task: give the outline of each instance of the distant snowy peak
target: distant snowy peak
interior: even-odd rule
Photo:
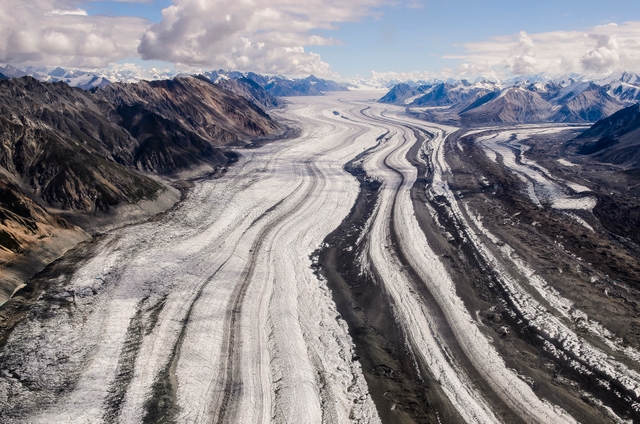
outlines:
[[[378,101],[388,103],[413,107],[432,107],[447,108],[445,113],[456,115],[464,121],[470,123],[493,122],[515,123],[522,122],[594,122],[612,114],[626,106],[640,102],[640,75],[626,72],[599,79],[589,79],[586,75],[570,74],[551,79],[541,75],[514,78],[507,81],[496,81],[486,78],[478,78],[472,82],[464,80],[438,82],[422,85],[406,82],[395,85]]]
[[[485,79],[478,79],[472,83],[466,80],[454,81],[450,80],[446,81],[435,81],[418,85],[410,83],[402,83],[395,86],[383,97],[379,101],[383,103],[387,103],[417,107],[435,107],[456,105],[460,105],[472,102],[485,95],[491,92],[497,91],[502,87],[499,83]]]
[[[18,68],[11,65],[5,65],[4,67],[0,66],[0,72],[10,78],[30,76],[44,82],[64,82],[71,86],[87,90],[108,85],[116,82],[135,83],[143,80],[152,81],[172,79],[176,77],[191,75],[177,70],[166,69],[162,70],[154,68],[144,69],[134,65],[125,65],[115,66],[111,69],[93,70],[67,69],[61,67],[33,66],[22,67]],[[323,92],[334,91],[347,91],[351,85],[319,78],[312,75],[306,78],[297,79],[276,75],[262,75],[251,72],[243,72],[220,69],[197,73],[216,83],[226,80],[237,80],[246,79],[254,82],[267,91],[271,95],[282,96],[319,95]]]
[[[11,65],[6,65],[0,68],[0,72],[11,78],[30,76],[44,82],[64,82],[71,86],[88,90],[93,88],[105,86],[115,82],[126,82],[131,83],[138,82],[142,80],[156,80],[169,79],[179,75],[176,71],[152,69],[145,70],[135,67],[122,67],[103,70],[95,70],[67,69],[60,67],[34,66],[29,66],[17,68]]]
[[[230,79],[235,80],[246,79],[252,81],[264,89],[269,95],[278,97],[320,95],[324,92],[339,91],[346,91],[350,89],[348,85],[329,80],[322,79],[312,75],[305,78],[296,79],[278,75],[262,75],[251,72],[245,73],[220,69],[212,71],[204,72],[201,74],[216,84],[225,79]]]

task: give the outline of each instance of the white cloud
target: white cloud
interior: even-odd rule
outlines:
[[[504,75],[522,75],[540,73],[552,75],[573,72],[597,75],[626,70],[640,72],[640,22],[628,22],[620,25],[612,24],[594,27],[586,31],[557,31],[533,34],[528,34],[523,31],[515,35],[495,37],[485,41],[464,44],[465,54],[445,57],[460,60],[459,72],[474,73],[483,73],[494,72]]]
[[[51,15],[71,15],[88,16],[88,14],[85,10],[77,8],[78,9],[69,9],[65,10],[55,9],[50,12]]]
[[[0,4],[0,62],[17,64],[56,65],[71,67],[102,67],[123,58],[135,55],[139,40],[150,22],[140,18],[125,17],[88,16],[85,10],[78,8],[79,1],[67,0],[3,0]]]
[[[340,41],[311,34],[314,29],[332,29],[336,23],[355,21],[365,16],[375,14],[375,9],[390,1],[386,0],[302,0],[174,0],[174,4],[162,11],[162,22],[150,26],[142,38],[138,51],[144,59],[154,59],[195,66],[220,67],[269,73],[332,75],[328,64],[316,54],[307,51],[304,47],[335,44]]]
[[[182,66],[251,70],[268,73],[333,75],[328,64],[311,51],[314,46],[335,45],[341,42],[332,38],[318,35],[315,30],[332,30],[339,23],[356,21],[366,16],[379,17],[379,7],[388,4],[418,7],[421,2],[413,0],[173,0],[173,4],[163,10],[161,23],[152,23],[144,19],[132,17],[89,16],[82,6],[94,0],[1,0],[0,5],[0,62],[18,64],[41,65],[57,65],[71,67],[103,67],[123,58],[139,56],[143,59],[167,61]],[[113,0],[111,1],[148,3],[153,0]]]

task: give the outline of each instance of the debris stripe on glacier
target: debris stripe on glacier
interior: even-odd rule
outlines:
[[[287,422],[295,422],[301,420],[299,405],[304,406],[307,419],[311,419],[315,414],[317,419],[328,412],[323,410],[312,411],[308,406],[312,404],[305,396],[317,402],[317,393],[314,370],[308,358],[303,358],[299,353],[310,347],[304,345],[304,339],[300,331],[300,321],[305,318],[291,307],[299,303],[295,297],[297,283],[284,289],[278,289],[285,282],[298,283],[290,277],[297,274],[292,271],[278,277],[276,272],[285,264],[289,264],[295,256],[281,255],[282,247],[276,249],[275,246],[292,246],[292,240],[296,240],[303,231],[294,225],[300,226],[300,219],[295,218],[309,209],[308,200],[314,192],[321,191],[316,185],[322,181],[311,163],[308,166],[310,181],[310,186],[291,209],[294,213],[280,225],[276,225],[267,237],[264,245],[270,247],[267,251],[269,257],[283,256],[280,258],[266,259],[263,264],[258,263],[255,275],[248,278],[256,280],[249,288],[260,287],[259,283],[266,281],[276,294],[257,294],[256,299],[271,299],[268,315],[270,320],[272,337],[276,339],[281,335],[285,336],[281,342],[273,342],[271,364],[286,363],[282,366],[275,365],[275,370],[298,370],[297,375],[279,375],[276,400],[280,407],[275,412],[279,418]],[[242,405],[242,401],[252,397],[243,395],[236,411],[241,411],[241,415],[235,415],[232,421],[257,422],[242,411],[249,411],[255,409],[255,405]],[[242,347],[243,353],[248,356],[260,350],[261,346],[252,347],[252,343],[245,342]],[[243,370],[244,382],[256,374],[253,369]],[[280,236],[281,231],[293,225],[294,229],[289,236]],[[250,326],[254,314],[242,312],[247,319],[245,325]],[[310,212],[316,211],[318,205],[314,204]],[[289,406],[289,412],[283,407],[285,403]],[[307,267],[302,264],[300,268],[304,271]],[[286,349],[281,348],[282,344],[287,345]],[[280,243],[274,240],[281,238]],[[279,309],[276,313],[272,309]],[[299,371],[306,370],[306,374]],[[302,226],[306,225],[303,219]],[[294,390],[288,390],[290,386]]]
[[[586,321],[585,325],[593,335],[599,338],[615,351],[623,352],[630,360],[640,362],[640,352],[632,348],[621,346],[613,337],[613,333],[604,328],[601,324],[588,318],[584,312],[575,309],[572,302],[567,299],[561,297],[559,293],[551,287],[540,277],[521,259],[512,257],[513,249],[509,246],[501,242],[493,235],[483,228],[482,233],[487,236],[501,253],[503,257],[514,264],[522,276],[528,279],[530,284],[564,317],[573,321],[578,319]],[[591,190],[583,186],[550,176],[550,172],[541,167],[553,180],[562,182],[573,190],[579,193]],[[480,218],[475,217],[468,209],[467,203],[463,203],[466,211],[473,223],[480,228],[481,224]],[[571,213],[565,213],[591,231],[595,230],[581,218]],[[518,135],[536,133],[531,129],[529,133],[515,133]],[[500,133],[500,135],[507,134],[513,134],[513,131]],[[480,139],[481,144],[485,146],[484,140]],[[525,160],[530,164],[536,162]],[[567,312],[571,310],[571,317]]]
[[[459,414],[469,423],[492,423],[497,421],[490,408],[465,375],[464,371],[459,368],[447,352],[446,344],[438,335],[434,319],[415,293],[403,266],[395,255],[385,248],[390,244],[389,226],[393,207],[393,195],[400,186],[400,177],[392,171],[385,172],[383,162],[389,152],[404,147],[400,136],[393,136],[384,147],[364,162],[367,173],[383,182],[380,199],[372,218],[369,239],[366,247],[363,251],[363,261],[372,260],[366,267],[375,268],[391,298],[394,311],[407,335],[409,344],[414,352],[429,368]]]
[[[620,384],[637,397],[640,393],[640,374],[610,357],[605,353],[591,345],[567,327],[558,319],[550,313],[508,275],[504,268],[500,267],[498,261],[477,237],[476,233],[465,219],[452,192],[445,186],[438,187],[447,189],[437,193],[446,196],[451,207],[453,214],[465,234],[467,239],[471,241],[477,250],[497,273],[523,315],[530,320],[533,327],[537,328],[544,334],[549,335],[549,329],[556,329],[555,333],[559,333],[558,341],[564,350],[590,366],[611,378],[615,378]],[[538,281],[537,275],[532,278],[533,272],[522,260],[515,260],[511,254],[510,247],[502,246],[503,252],[519,271],[523,277],[529,279],[532,286],[547,300],[556,307],[561,315],[567,315],[565,309],[569,307],[569,301],[553,294],[551,290],[541,290],[547,284],[543,281]],[[572,311],[572,321],[581,317],[585,317],[587,321],[587,327],[592,334],[602,339],[609,347],[626,355],[629,360],[637,361],[637,353],[634,349],[625,348],[606,336],[609,332],[598,323],[590,319],[580,311]],[[469,218],[476,227],[479,233],[487,236],[496,245],[498,240],[485,230],[473,214],[468,213]],[[638,405],[632,401],[632,405],[635,409]]]
[[[145,337],[138,359],[133,380],[126,395],[126,400],[120,418],[132,418],[127,422],[136,422],[142,418],[144,400],[148,397],[151,384],[158,372],[167,362],[169,354],[158,347],[174,346],[177,334],[182,330],[181,322],[187,305],[191,304],[197,292],[198,282],[210,278],[217,264],[223,263],[226,258],[210,254],[226,250],[219,247],[238,236],[236,231],[224,232],[230,228],[241,228],[247,225],[228,220],[225,225],[209,226],[198,226],[199,219],[189,213],[190,204],[188,199],[182,208],[163,219],[161,233],[155,232],[155,224],[120,230],[130,240],[128,245],[123,243],[106,248],[118,253],[117,263],[127,263],[128,256],[135,256],[140,239],[151,234],[150,240],[155,240],[146,248],[150,251],[137,261],[135,269],[128,269],[127,287],[122,287],[119,298],[139,298],[139,291],[176,289],[168,299],[151,337]],[[365,417],[374,423],[377,417],[358,364],[351,363],[351,346],[345,326],[335,320],[336,313],[330,297],[310,272],[306,283],[316,302],[306,307],[312,307],[317,317],[321,310],[323,327],[316,329],[316,335],[311,333],[315,323],[305,323],[305,337],[309,340],[318,339],[317,332],[332,342],[321,346],[326,356],[324,368],[332,370],[325,383],[332,389],[326,391],[334,404],[332,415],[342,422],[346,411],[354,412],[354,417]],[[43,421],[57,416],[69,418],[62,421],[71,422],[71,418],[82,420],[92,417],[99,418],[100,406],[105,394],[100,391],[100,387],[106,387],[110,378],[107,373],[105,378],[99,378],[93,383],[89,377],[84,379],[89,386],[83,393],[90,393],[87,399],[73,400],[74,394],[62,400],[61,407],[50,410],[41,415]],[[243,168],[232,168],[228,176],[216,182],[215,187],[210,187],[208,201],[213,203],[231,193],[220,206],[221,213],[209,221],[218,224],[223,220],[222,215],[238,216],[228,211],[229,203],[236,200],[236,194],[243,190],[231,180],[244,172],[244,177],[250,177],[247,172],[258,170],[259,166],[247,167],[248,160]],[[175,255],[177,249],[161,248],[167,243],[176,243],[180,237],[173,237],[170,228],[179,218],[195,227],[189,229],[191,237],[182,241],[183,252]],[[348,212],[349,201],[342,198],[334,203],[345,211],[332,211],[323,222],[327,226],[338,225],[340,217]],[[88,278],[93,279],[95,275],[113,274],[113,266],[105,267],[92,266],[83,268]],[[134,314],[123,307],[112,314],[120,321],[117,326],[126,328],[125,322]],[[248,209],[254,214],[247,217],[243,222],[250,222],[269,208],[271,204],[262,204]],[[306,412],[312,404],[288,405],[297,410],[298,416]],[[343,195],[356,196],[357,184],[351,181],[351,186],[344,190]],[[91,337],[84,341],[98,345],[98,351],[106,351],[105,343],[92,342]],[[195,204],[199,199],[194,194],[202,190],[199,184],[189,197]],[[121,335],[108,342],[119,346],[126,335]],[[321,234],[317,239],[321,241],[326,231],[317,222],[313,222]],[[158,256],[169,261],[161,267],[156,267]],[[309,392],[318,391],[313,365],[314,377],[309,379],[317,387],[310,387]],[[187,267],[192,275],[180,273],[179,266]],[[96,412],[91,415],[87,408],[93,402]],[[105,305],[115,301],[116,295],[104,300]],[[353,157],[353,151],[343,152],[344,158]],[[98,314],[92,314],[96,323],[102,321]],[[225,303],[222,298],[218,306],[223,311]],[[117,286],[116,278],[111,276],[110,282]],[[81,287],[87,287],[87,281],[77,284]],[[353,399],[359,399],[359,404],[354,406]],[[193,405],[185,403],[185,411]],[[185,389],[183,384],[178,386],[179,390]],[[283,370],[284,374],[296,370]],[[314,402],[319,405],[316,393]],[[205,269],[198,268],[205,263]],[[336,176],[343,177],[333,170]]]
[[[514,145],[511,141],[512,136],[519,138],[525,136],[561,132],[568,128],[554,126],[550,128],[542,126],[536,128],[512,129],[485,136],[478,137],[477,141],[484,149],[485,153],[492,161],[496,162],[496,155],[500,155],[504,166],[516,174],[528,187],[527,192],[533,203],[539,206],[543,203],[550,204],[552,208],[559,209],[592,210],[596,203],[595,197],[576,196],[570,194],[560,184],[571,189],[578,194],[590,191],[584,187],[555,177],[545,168],[533,161],[526,158],[521,154],[519,162],[513,150],[514,146],[518,147],[522,153],[524,147],[520,144]],[[465,133],[465,137],[476,132]]]
[[[113,244],[104,256],[111,254],[117,256],[117,262],[106,268],[99,265],[100,256],[81,269],[70,285],[76,290],[82,290],[94,280],[102,281],[107,289],[97,292],[101,297],[97,299],[90,299],[102,303],[89,312],[89,323],[73,323],[74,328],[68,329],[71,333],[88,330],[88,334],[84,334],[71,341],[69,348],[75,348],[74,344],[93,346],[96,351],[92,357],[87,357],[84,373],[73,393],[57,403],[61,405],[41,415],[42,421],[49,422],[59,412],[67,423],[95,414],[99,416],[106,390],[114,381],[113,373],[119,356],[117,352],[126,337],[127,321],[136,313],[135,300],[168,289],[157,282],[154,276],[163,276],[166,280],[174,274],[172,267],[162,262],[162,255],[154,255],[153,262],[159,265],[156,274],[145,272],[144,268],[149,259],[146,250],[145,243],[140,240],[153,238],[145,234],[141,238],[125,236],[119,239],[120,244]],[[170,243],[174,241],[169,237],[160,236],[157,241]],[[118,285],[117,282],[123,280],[130,284]],[[58,349],[64,352],[64,347]]]
[[[174,337],[179,333],[185,309],[182,305],[190,304],[198,286],[210,275],[209,267],[200,268],[209,261],[215,263],[208,256],[207,249],[213,241],[203,239],[211,231],[205,231],[181,242],[177,241],[181,236],[172,237],[166,224],[158,237],[154,237],[157,230],[152,226],[147,225],[132,231],[140,231],[142,236],[123,230],[129,245],[113,246],[116,254],[122,250],[119,260],[127,263],[127,256],[131,256],[128,266],[117,278],[111,278],[116,285],[114,291],[106,301],[109,306],[92,314],[99,320],[101,316],[106,316],[98,328],[103,328],[95,333],[101,338],[97,342],[97,351],[74,392],[55,409],[62,410],[67,422],[71,422],[71,418],[81,420],[91,411],[99,415],[106,389],[113,375],[118,357],[117,350],[121,348],[129,321],[135,312],[135,308],[126,306],[127,300],[132,307],[146,289],[154,291],[172,290],[155,331],[143,344],[139,358],[143,366],[135,366],[136,374],[125,398],[133,401],[136,410],[131,414],[126,401],[122,412],[123,418],[140,419],[142,412],[142,405],[158,369],[167,361],[163,358],[170,353],[153,347],[159,345],[172,345]],[[79,272],[79,278],[74,280],[81,284],[81,280],[98,278],[94,275],[104,275],[106,279],[108,272],[90,263]],[[141,239],[155,239],[155,247],[139,253]],[[237,222],[228,222],[225,228],[234,228],[237,235],[241,226]],[[42,417],[43,421],[50,422],[54,411],[48,411]],[[191,263],[186,273],[181,271],[187,263]],[[145,383],[139,384],[140,376],[147,378]],[[178,243],[178,247],[168,248],[163,246]],[[151,230],[152,235],[144,234],[143,229]],[[226,239],[234,239],[229,234],[223,232]],[[249,219],[244,216],[236,215],[240,219]],[[225,251],[213,250],[224,254]]]
[[[463,202],[466,214],[477,231],[466,231],[469,238],[475,247],[483,244],[475,234],[481,234],[491,241],[495,248],[501,255],[502,259],[511,263],[521,276],[548,304],[554,310],[567,321],[578,328],[586,328],[591,334],[599,339],[614,351],[622,353],[629,360],[635,362],[640,366],[640,353],[635,349],[621,345],[619,340],[615,338],[615,334],[608,330],[600,323],[588,317],[586,313],[576,308],[572,301],[564,297],[541,277],[523,260],[516,254],[514,249],[485,228],[480,217],[471,212],[468,205]],[[492,257],[486,256],[491,263],[498,263],[491,253]],[[502,274],[506,273],[506,268],[494,268]],[[539,309],[546,310],[546,306],[540,305]],[[521,290],[525,291],[527,287],[521,287]],[[634,378],[640,378],[639,374]]]
[[[592,367],[616,379],[628,390],[638,396],[640,377],[637,372],[610,358],[603,352],[595,348],[579,337],[565,326],[555,317],[539,304],[498,266],[498,262],[492,257],[486,256],[487,263],[502,276],[502,280],[523,313],[528,319],[532,319],[532,325],[536,326],[544,333],[548,333],[548,328],[556,328],[561,335],[559,341],[570,353],[573,348],[573,353],[577,358],[581,358]],[[440,195],[444,195],[451,206],[453,214],[466,236],[482,254],[491,254],[478,239],[458,208],[456,199],[446,183],[435,187]],[[561,309],[567,306],[567,301],[556,297],[553,303]],[[636,353],[617,345],[616,350],[626,353],[632,360]],[[522,268],[523,264],[520,260],[516,265],[523,272],[523,276],[527,277],[526,270]],[[597,333],[599,326],[595,323],[590,325],[592,332]],[[479,233],[486,234],[484,228],[478,227]],[[552,300],[548,293],[546,293],[548,300]],[[434,159],[433,163],[442,163]],[[610,339],[607,344],[612,343]],[[434,177],[434,181],[439,180]]]
[[[278,299],[280,308],[273,308],[272,317],[286,316],[292,302],[286,302],[286,295],[296,296],[299,320],[296,324],[306,344],[311,366],[318,377],[319,396],[323,406],[322,421],[329,423],[340,423],[352,420],[375,423],[379,421],[375,407],[369,395],[359,363],[352,360],[354,354],[351,339],[343,337],[348,331],[346,323],[340,319],[331,294],[323,281],[319,281],[310,266],[309,254],[317,249],[328,233],[334,230],[348,213],[358,193],[359,187],[356,180],[345,173],[342,166],[363,149],[376,143],[376,137],[369,134],[371,128],[348,120],[349,133],[340,134],[332,130],[317,140],[317,148],[323,149],[323,145],[330,141],[340,148],[334,148],[329,155],[323,153],[321,158],[312,164],[323,177],[319,180],[324,187],[303,206],[298,215],[299,219],[294,219],[286,223],[274,246],[286,245],[284,249],[277,249],[274,254],[281,259],[275,261],[276,279],[283,283],[277,286],[281,295],[273,297]],[[318,101],[323,104],[321,113],[315,112],[314,116],[300,116],[304,123],[313,120],[324,127],[346,121],[330,112],[336,109],[343,115],[354,115],[353,105],[345,110],[331,101],[331,109],[319,98]],[[288,384],[285,378],[279,392],[282,398],[291,400],[297,389],[295,384]],[[297,361],[294,351],[281,349],[280,360]],[[287,422],[306,420],[304,407],[298,406],[298,416],[288,417]],[[278,333],[280,337],[289,339],[291,332],[284,329]],[[335,358],[335,352],[339,352],[340,358]],[[346,392],[349,397],[337,394]],[[298,252],[308,252],[304,256]],[[294,239],[295,243],[286,242]]]
[[[397,167],[408,175],[407,184],[401,192],[401,201],[397,206],[397,212],[406,228],[399,228],[398,232],[405,241],[401,245],[412,266],[418,273],[440,305],[461,346],[476,368],[499,396],[527,422],[576,422],[561,408],[537,397],[528,385],[511,370],[507,369],[501,357],[481,332],[455,291],[455,287],[443,264],[430,249],[427,241],[418,224],[413,211],[409,190],[417,176],[416,169],[407,163],[404,155],[397,161]],[[393,120],[413,127],[417,127],[437,135],[431,142],[432,146],[430,160],[434,166],[433,185],[438,194],[453,197],[442,174],[450,171],[444,157],[443,144],[447,136],[452,132],[453,128],[430,124],[404,117],[393,115]],[[385,114],[381,111],[380,117],[391,115],[393,112]]]

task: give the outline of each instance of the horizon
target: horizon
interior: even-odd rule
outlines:
[[[18,67],[47,66],[86,70],[133,69],[193,73],[222,69],[295,77],[310,75],[341,81],[372,79],[405,81],[461,79],[473,80],[480,75],[500,80],[543,74],[553,77],[569,74],[588,75],[594,79],[625,71],[640,73],[640,14],[630,1],[590,2],[522,2],[516,5],[505,1],[492,1],[488,6],[466,1],[361,0],[344,5],[330,0],[314,0],[299,6],[284,0],[265,0],[252,2],[176,0],[129,0],[107,1],[71,0],[40,0],[27,6],[16,0],[8,0],[0,9],[0,62]]]

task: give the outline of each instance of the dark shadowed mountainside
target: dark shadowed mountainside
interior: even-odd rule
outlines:
[[[254,138],[269,135],[279,128],[258,106],[242,97],[223,89],[203,78],[185,77],[172,80],[148,82],[144,81],[134,84],[116,83],[94,91],[95,96],[103,101],[100,106],[110,118],[129,132],[139,142],[131,162],[137,169],[159,173],[167,173],[205,163],[223,165],[227,160],[219,147],[244,145]]]
[[[55,208],[87,212],[104,211],[122,202],[128,203],[157,196],[163,185],[128,168],[133,163],[138,142],[123,128],[113,123],[101,112],[96,98],[86,91],[70,87],[63,83],[42,83],[30,77],[0,81],[0,165],[10,174],[24,183],[36,196]]]
[[[589,155],[601,162],[613,163],[627,167],[636,168],[640,167],[640,103],[634,105],[618,111],[610,116],[599,121],[571,142],[578,154]]]

